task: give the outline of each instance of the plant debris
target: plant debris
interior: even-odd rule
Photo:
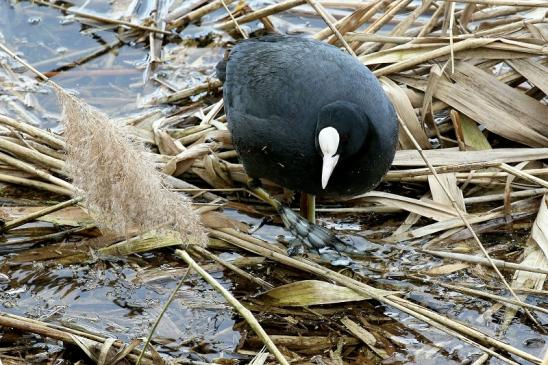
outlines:
[[[0,165],[2,233],[0,264],[2,364],[89,363],[269,364],[526,363],[545,364],[548,233],[548,88],[547,81],[548,3],[530,0],[424,0],[368,1],[283,0],[271,3],[224,0],[150,1],[43,2],[0,2],[0,45],[16,53],[0,52]],[[313,253],[288,258],[284,244],[292,238],[272,208],[246,191],[247,176],[231,143],[222,104],[221,82],[214,77],[214,66],[235,41],[269,32],[296,34],[328,42],[357,57],[379,77],[401,120],[399,147],[392,168],[376,191],[338,201],[318,199],[319,222],[352,243],[374,241],[361,255],[349,257],[344,267],[332,265]],[[289,206],[299,205],[293,194],[268,181],[262,181],[266,190]],[[15,58],[16,54],[52,80],[59,88],[36,78]]]

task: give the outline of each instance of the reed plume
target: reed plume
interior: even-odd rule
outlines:
[[[153,163],[146,157],[144,144],[132,137],[124,127],[111,122],[108,116],[57,86],[53,85],[62,107],[62,118],[65,128],[65,136],[67,144],[67,166],[74,185],[85,199],[87,207],[96,220],[100,228],[127,235],[130,230],[136,229],[140,232],[155,230],[161,232],[176,231],[181,235],[182,243],[205,245],[207,238],[199,217],[193,210],[190,199],[183,195],[167,190],[161,173],[155,169]]]

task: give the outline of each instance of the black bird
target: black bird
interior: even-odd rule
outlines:
[[[290,189],[315,195],[334,196],[350,196],[368,192],[379,183],[391,165],[397,144],[398,126],[396,113],[375,76],[360,62],[336,47],[315,40],[298,37],[272,35],[242,41],[234,46],[225,60],[217,65],[217,75],[223,82],[224,105],[234,145],[249,176],[256,179],[265,178]]]

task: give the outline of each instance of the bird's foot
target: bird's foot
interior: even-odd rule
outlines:
[[[287,242],[287,252],[288,256],[298,256],[303,255],[306,251],[305,245],[302,240],[298,238],[295,238]]]
[[[294,212],[289,208],[281,205],[278,209],[285,227],[300,241],[302,246],[316,250],[320,255],[324,249],[331,249],[336,253],[345,252],[343,253],[357,254],[361,253],[363,247],[359,245],[354,245],[353,242],[346,242],[338,238],[327,229],[316,224],[312,224],[302,217]]]
[[[368,249],[363,244],[344,241],[338,238],[327,229],[318,225],[311,223],[301,216],[271,197],[265,190],[256,186],[257,179],[250,179],[248,182],[251,192],[260,199],[268,203],[278,211],[286,228],[293,234],[299,242],[299,244],[293,243],[289,245],[288,252],[289,255],[294,255],[311,249],[317,251],[320,256],[325,255],[330,249],[330,254],[337,255],[341,253],[348,253],[352,255],[359,255]]]

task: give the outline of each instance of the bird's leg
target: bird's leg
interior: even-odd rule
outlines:
[[[316,224],[315,209],[315,195],[310,194],[302,192],[301,191],[300,202],[300,212],[302,216],[306,217],[311,224]]]
[[[310,194],[306,194],[306,196],[308,204],[307,216],[306,216],[308,220],[311,224],[316,224],[316,202],[315,195]]]
[[[289,243],[288,254],[290,255],[298,253],[306,247],[308,249],[313,249],[319,252],[325,248],[331,248],[339,252],[354,252],[356,248],[341,240],[331,233],[328,229],[309,222],[304,218],[294,212],[290,208],[283,205],[277,200],[273,198],[253,180],[249,180],[248,185],[252,194],[274,207],[281,217],[285,227],[297,238]]]

